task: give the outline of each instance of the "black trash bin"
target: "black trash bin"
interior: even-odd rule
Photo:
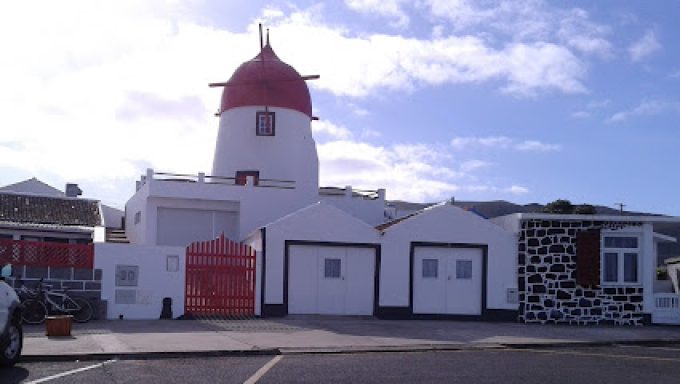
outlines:
[[[160,319],[171,319],[173,318],[172,309],[172,298],[166,297],[167,298],[163,298],[162,303],[163,307],[160,315]]]

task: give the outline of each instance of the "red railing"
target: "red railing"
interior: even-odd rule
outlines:
[[[185,312],[190,315],[225,316],[253,316],[255,309],[255,269],[256,255],[254,250],[249,246],[231,241],[223,236],[211,241],[193,243],[187,247],[186,260]]]
[[[94,248],[93,244],[67,244],[31,241],[9,240],[0,240],[0,265],[6,264],[32,266],[65,267],[69,267],[85,269],[92,269],[94,258]]]

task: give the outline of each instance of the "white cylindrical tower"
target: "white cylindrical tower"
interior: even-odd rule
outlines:
[[[308,193],[318,194],[318,158],[311,130],[312,109],[310,93],[303,77],[293,68],[279,59],[268,43],[256,57],[238,67],[228,82],[221,84],[224,88],[219,114],[220,121],[212,172],[212,176],[235,177],[237,183],[244,183],[246,176],[253,176],[256,182],[268,180],[285,180],[294,182],[295,188]]]

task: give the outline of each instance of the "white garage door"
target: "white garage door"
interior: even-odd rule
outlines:
[[[363,248],[331,246],[294,245],[289,247],[288,294],[288,313],[293,314],[361,315],[372,315],[374,302],[375,250],[371,248]]]
[[[413,312],[420,314],[442,314],[481,315],[482,301],[482,250],[477,248],[416,247],[414,251],[413,285]]]

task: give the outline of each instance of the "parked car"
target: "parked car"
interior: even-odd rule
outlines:
[[[21,303],[14,289],[5,282],[5,277],[11,275],[11,266],[5,266],[1,269],[0,280],[0,366],[13,366],[19,359],[23,344],[23,332],[22,328]]]

